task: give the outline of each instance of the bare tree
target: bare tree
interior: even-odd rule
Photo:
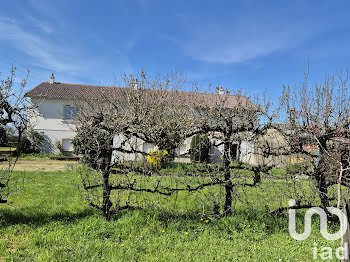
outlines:
[[[22,135],[27,126],[27,118],[28,104],[26,100],[23,95],[23,90],[26,84],[26,79],[23,79],[20,83],[19,87],[15,88],[15,68],[12,66],[10,74],[7,78],[0,81],[0,126],[3,130],[16,129],[17,143],[18,145],[21,140]],[[0,185],[0,203],[7,203],[7,198],[10,192],[9,186],[10,176],[18,157],[19,153],[18,150],[15,158],[9,156],[1,158]]]
[[[207,94],[196,92],[183,92],[186,82],[180,73],[175,72],[164,75],[148,76],[144,71],[137,76],[125,76],[126,88],[115,87],[101,92],[97,97],[87,99],[82,103],[78,117],[77,135],[74,141],[76,153],[83,155],[83,160],[93,171],[89,169],[82,169],[81,175],[90,205],[102,210],[107,220],[120,209],[132,208],[131,201],[123,202],[117,197],[112,201],[112,191],[124,192],[129,191],[153,193],[168,196],[180,191],[192,192],[216,185],[224,186],[225,195],[222,214],[230,216],[232,207],[233,189],[240,186],[254,186],[261,181],[259,175],[263,168],[259,166],[244,167],[252,173],[254,178],[254,184],[241,182],[233,183],[236,177],[232,175],[233,145],[239,145],[240,161],[254,165],[254,144],[257,136],[263,133],[267,125],[272,121],[271,117],[260,122],[261,116],[268,116],[269,102],[253,103],[249,97],[243,95],[241,91],[221,92],[214,94]],[[223,168],[216,169],[209,165],[194,166],[195,177],[203,177],[190,182],[176,180],[173,185],[164,184],[164,179],[152,177],[158,170],[150,169],[142,160],[149,153],[142,148],[145,143],[152,144],[155,148],[169,152],[170,160],[174,159],[177,149],[183,142],[197,134],[204,134],[210,137],[213,149],[222,147],[223,157],[218,161],[223,164]],[[113,176],[113,173],[122,174],[136,174],[140,175],[121,180],[121,176]],[[140,176],[150,176],[150,183],[137,183]],[[212,207],[215,214],[219,213],[221,200]]]
[[[316,187],[321,203],[321,207],[325,209],[331,204],[331,200],[335,198],[336,191],[338,194],[338,201],[337,205],[340,206],[341,194],[341,186],[349,187],[349,158],[350,134],[349,130],[350,118],[349,111],[350,101],[348,81],[348,74],[342,72],[331,75],[327,75],[324,80],[319,83],[310,84],[309,78],[309,74],[307,71],[303,84],[295,87],[285,86],[281,98],[281,107],[285,114],[286,124],[281,126],[279,130],[287,139],[288,145],[282,154],[289,155],[293,155],[302,161],[303,167],[302,174],[312,178],[316,183]],[[338,184],[337,192],[333,187]]]
[[[88,166],[94,169],[97,173],[92,174],[86,170],[82,173],[83,186],[89,193],[89,204],[103,211],[105,218],[109,220],[111,215],[124,208],[130,208],[129,204],[121,207],[118,203],[111,203],[111,190],[126,189],[139,191],[154,192],[161,194],[169,195],[173,190],[169,188],[163,188],[157,187],[153,189],[141,188],[136,189],[133,184],[129,182],[122,185],[114,183],[111,179],[111,171],[116,168],[128,169],[128,160],[136,160],[129,157],[140,155],[147,155],[139,145],[140,141],[154,145],[160,150],[167,150],[173,159],[175,150],[184,138],[190,122],[191,108],[178,99],[178,90],[185,83],[180,73],[172,73],[165,76],[157,75],[153,77],[147,77],[145,72],[141,72],[136,83],[135,76],[125,76],[125,81],[127,88],[116,88],[107,94],[101,93],[99,97],[89,98],[82,102],[78,118],[77,135],[73,142],[75,146],[76,153],[83,155],[83,159]],[[98,197],[102,193],[102,202]],[[100,187],[102,192],[95,190]],[[101,177],[100,181],[95,177]],[[141,172],[146,172],[144,168]]]
[[[128,89],[124,89],[120,96],[124,98],[122,105],[119,100],[108,101],[116,108],[124,107],[128,111],[124,112],[129,116],[124,118],[122,134],[129,140],[132,137],[139,139],[144,142],[149,143],[155,146],[160,150],[166,150],[172,158],[175,156],[175,150],[188,135],[192,121],[194,109],[193,102],[183,97],[183,91],[187,82],[184,78],[181,72],[172,72],[165,75],[159,74],[152,76],[148,76],[143,70],[138,76],[130,75],[124,77],[124,81]]]
[[[256,154],[256,143],[257,137],[263,135],[273,119],[273,115],[269,112],[270,104],[267,99],[260,101],[243,94],[241,90],[225,90],[221,87],[217,87],[217,93],[203,98],[208,100],[202,102],[203,106],[197,110],[197,116],[194,121],[195,123],[195,131],[202,133],[209,134],[213,142],[213,148],[222,147],[223,178],[225,189],[225,201],[223,211],[223,215],[230,215],[232,211],[233,191],[235,186],[254,186],[260,182],[260,172],[267,171],[266,166],[260,166],[255,162]],[[244,183],[234,183],[235,176],[232,170],[241,168],[245,169],[253,173],[254,179],[254,184]],[[239,165],[233,166],[230,165],[233,160],[238,160]],[[247,163],[251,166],[243,166],[242,163]],[[232,150],[237,150],[234,155]],[[232,159],[235,154],[237,159]],[[231,145],[237,145],[234,149]]]

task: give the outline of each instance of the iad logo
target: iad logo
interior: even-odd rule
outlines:
[[[336,240],[342,237],[345,233],[347,229],[348,223],[346,216],[340,209],[332,207],[327,207],[327,210],[332,214],[337,215],[340,221],[340,228],[338,232],[331,234],[327,232],[327,215],[325,211],[321,208],[317,207],[311,207],[306,213],[304,219],[304,233],[300,234],[296,232],[296,209],[289,209],[289,232],[292,237],[297,240],[306,240],[310,236],[311,232],[311,221],[312,215],[317,214],[320,216],[320,231],[323,237],[328,240]],[[288,204],[292,207],[295,206],[296,202],[294,199],[290,199]]]

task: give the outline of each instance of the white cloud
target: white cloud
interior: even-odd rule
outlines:
[[[8,18],[0,17],[0,40],[7,42],[28,56],[32,58],[32,64],[43,68],[60,72],[79,71],[80,66],[70,59],[72,54],[69,50],[59,46],[47,37],[33,33],[25,29],[13,20],[9,20]]]
[[[47,23],[44,23],[41,21],[32,16],[29,16],[29,18],[37,28],[38,28],[43,32],[47,34],[51,34],[53,32],[53,28]]]
[[[38,31],[33,27],[33,23],[28,25],[22,22],[20,23],[15,20],[0,16],[0,40],[2,47],[10,46],[17,49],[20,59],[16,59],[20,64],[29,66],[31,72],[29,76],[30,81],[34,81],[36,84],[41,81],[47,81],[52,72],[56,73],[56,77],[57,81],[64,82],[99,83],[107,85],[111,85],[115,82],[113,74],[116,73],[117,75],[121,72],[132,72],[133,70],[128,54],[129,50],[134,46],[134,41],[124,41],[125,46],[119,47],[108,44],[103,41],[99,41],[95,47],[85,46],[87,40],[89,43],[92,39],[86,36],[72,45],[66,32],[61,32],[50,33],[50,28],[42,28]],[[65,39],[56,39],[58,34],[65,37]],[[25,66],[21,66],[22,72]],[[36,27],[40,26],[36,23]]]
[[[263,57],[277,52],[291,49],[310,39],[316,35],[329,29],[329,26],[324,23],[318,23],[314,21],[310,21],[306,18],[297,20],[292,18],[287,18],[271,14],[263,14],[267,16],[250,15],[242,16],[238,18],[223,22],[211,21],[205,21],[198,19],[191,18],[186,21],[187,26],[185,39],[176,43],[181,46],[185,55],[191,57],[196,60],[212,63],[228,64],[245,62],[257,58]]]

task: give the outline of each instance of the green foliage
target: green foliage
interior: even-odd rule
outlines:
[[[14,128],[13,126],[0,126],[0,146],[3,147],[13,147],[17,146],[18,140],[18,135],[15,133],[17,133]]]
[[[36,159],[49,159],[50,157],[54,157],[58,155],[53,153],[37,152],[39,153],[23,153],[20,155],[20,159],[31,159],[35,160]]]
[[[191,163],[183,163],[169,162],[166,167],[166,168],[161,169],[159,172],[163,174],[170,174],[168,175],[175,174],[177,175],[182,174],[189,173],[193,171],[193,168]]]
[[[64,150],[63,146],[61,142],[57,140],[55,143],[55,147],[59,150],[60,154],[62,154],[63,155],[65,151]]]
[[[198,134],[194,136],[193,137],[191,142],[190,153],[190,157],[191,161],[199,162],[204,163],[202,162],[207,162],[210,147],[210,143],[209,139],[206,135],[202,134]]]
[[[297,163],[295,164],[291,164],[286,167],[286,172],[290,174],[296,174],[304,171],[305,169],[304,165],[301,163]]]
[[[22,153],[30,154],[31,153],[39,153],[41,144],[44,139],[44,135],[32,129],[27,129],[23,134],[19,143],[17,147],[17,152]]]

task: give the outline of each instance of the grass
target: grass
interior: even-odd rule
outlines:
[[[50,153],[46,153],[40,152],[38,153],[21,153],[20,159],[50,159],[50,157],[57,156],[57,154]]]
[[[179,213],[166,209],[151,209],[125,210],[112,218],[112,222],[106,222],[99,212],[86,205],[77,187],[81,183],[78,174],[73,170],[47,172],[38,171],[26,173],[25,187],[9,198],[9,204],[2,204],[0,210],[0,260],[13,261],[313,261],[312,256],[313,243],[317,242],[319,249],[324,246],[335,248],[340,245],[340,241],[325,241],[318,231],[318,223],[313,223],[313,232],[309,239],[299,242],[292,239],[288,232],[288,220],[285,215],[273,216],[264,214],[263,210],[252,209],[245,204],[237,204],[235,216],[219,219],[202,217],[196,212]],[[259,201],[258,191],[253,190],[246,193],[251,198]],[[21,172],[14,172],[12,183],[21,177]],[[303,227],[300,218],[298,227]],[[302,212],[299,218],[303,217]]]

